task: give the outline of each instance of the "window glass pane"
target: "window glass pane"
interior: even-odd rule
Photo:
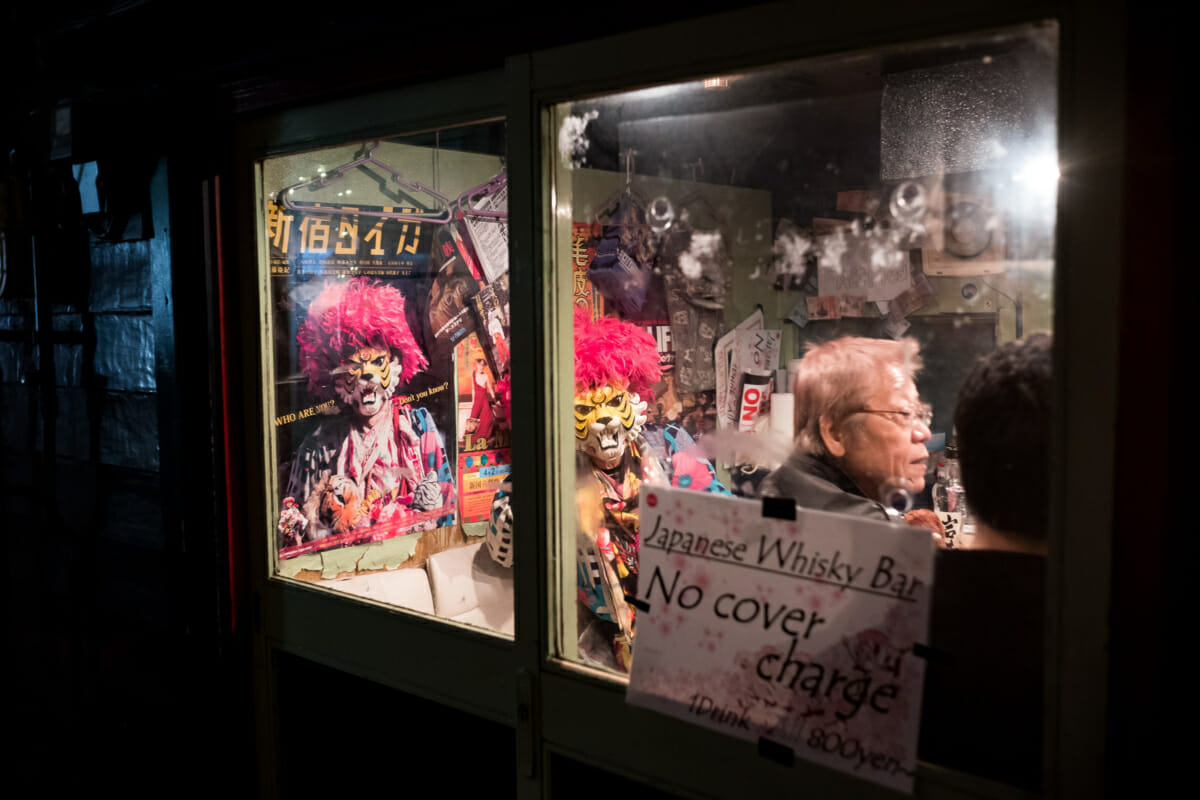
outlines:
[[[267,363],[274,463],[272,503],[277,507],[273,549],[277,575],[508,634],[513,632],[510,530],[490,525],[494,501],[509,473],[507,227],[503,121],[338,147],[266,159],[261,168],[271,353]]]
[[[927,527],[938,553],[933,642],[944,635],[960,666],[944,674],[930,668],[923,758],[1034,786],[1039,776],[1042,588],[1045,512],[1049,339],[1035,339],[1029,349],[997,349],[1052,329],[1054,228],[1058,174],[1056,115],[1057,30],[1051,24],[755,69],[563,103],[548,113],[555,143],[552,264],[562,310],[573,305],[574,334],[557,362],[574,415],[561,423],[577,446],[575,464],[561,470],[574,490],[575,527],[559,536],[559,655],[623,675],[636,651],[640,485],[654,483],[749,497],[788,497],[802,507]],[[1006,682],[978,653],[1020,652],[1009,693],[989,690]],[[980,358],[1004,360],[969,379]],[[988,762],[1022,744],[1004,769]],[[997,627],[1015,632],[1001,643]]]

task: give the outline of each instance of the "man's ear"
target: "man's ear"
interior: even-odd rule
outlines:
[[[835,424],[829,416],[823,414],[819,419],[820,435],[825,447],[833,458],[843,458],[846,451],[844,440],[844,430],[841,424]]]

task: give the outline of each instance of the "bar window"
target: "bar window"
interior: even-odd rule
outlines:
[[[546,121],[555,152],[547,220],[554,233],[549,265],[572,330],[558,360],[562,437],[576,444],[575,462],[559,469],[572,493],[573,527],[557,532],[557,655],[622,679],[636,661],[641,531],[639,498],[648,485],[746,497],[784,497],[802,507],[928,528],[936,556],[931,648],[944,647],[956,667],[927,666],[921,758],[1036,790],[1040,780],[1043,569],[1057,184],[1057,27],[1051,23],[706,76],[690,81],[573,100],[550,107]],[[1014,666],[1007,685],[998,673],[1002,651]]]
[[[507,200],[502,120],[268,158],[261,164],[262,254],[269,344],[266,399],[272,458],[270,547],[276,576],[510,635],[513,631],[511,526],[493,508],[503,511],[510,463]]]

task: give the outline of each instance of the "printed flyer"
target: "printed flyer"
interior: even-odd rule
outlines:
[[[642,501],[638,627],[627,701],[742,739],[773,742],[802,758],[905,792],[913,791],[925,661],[914,654],[914,645],[926,642],[934,552],[927,529],[796,509],[794,520],[764,517],[762,502],[673,489],[643,487]]]
[[[435,265],[428,307],[428,320],[434,343],[433,358],[450,358],[449,351],[475,329],[475,317],[472,312],[473,300],[483,284],[477,270],[473,268],[473,262],[459,246],[462,242],[453,236],[451,225],[437,227],[432,254]]]
[[[511,449],[482,450],[459,454],[460,498],[461,521],[465,523],[480,522],[487,522],[490,517],[493,499],[501,484],[511,472]]]
[[[510,371],[511,352],[508,343],[510,335],[508,287],[508,275],[504,274],[472,297],[472,308],[476,321],[479,342],[483,349],[490,366],[498,380],[507,377]]]
[[[441,318],[431,311],[435,275],[444,264],[431,253],[436,225],[358,214],[362,207],[285,208],[271,201],[267,207],[276,384],[275,434],[279,468],[278,554],[282,559],[456,524],[455,439],[456,422],[451,358],[435,356],[433,323]]]
[[[493,497],[510,469],[510,427],[486,351],[475,334],[471,335],[456,348],[458,399],[458,467],[460,518],[463,523],[488,521]]]
[[[488,282],[493,282],[508,273],[508,228],[506,216],[475,216],[467,215],[463,221],[466,235]],[[502,174],[492,180],[500,185],[499,189],[476,202],[474,208],[487,214],[501,214],[507,210],[507,186],[506,177]]]

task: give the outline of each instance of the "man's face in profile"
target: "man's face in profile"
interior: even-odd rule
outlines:
[[[903,479],[908,490],[915,493],[924,490],[928,459],[926,443],[932,435],[921,417],[924,413],[915,384],[895,368],[890,368],[888,377],[878,389],[870,395],[863,409],[854,412],[843,423],[846,432],[844,440],[846,451],[840,462],[841,469],[869,498],[878,499],[882,485]]]

